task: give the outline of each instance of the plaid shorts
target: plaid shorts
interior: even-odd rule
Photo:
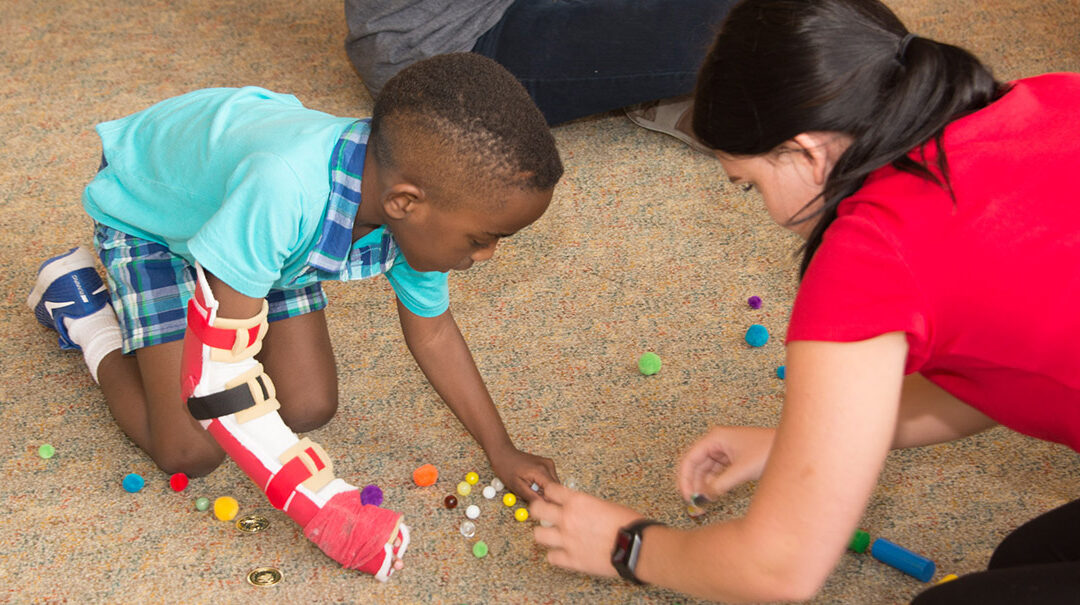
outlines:
[[[110,298],[121,327],[124,354],[149,346],[182,339],[186,329],[187,302],[193,296],[196,280],[194,267],[163,245],[96,223],[94,241],[100,258],[106,269]],[[324,308],[328,302],[319,283],[294,290],[272,290],[267,297],[270,322],[297,316]]]

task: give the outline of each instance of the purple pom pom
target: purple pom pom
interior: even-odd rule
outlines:
[[[383,501],[383,494],[381,489],[377,485],[371,484],[364,487],[361,492],[361,504],[368,505],[379,506]]]
[[[753,309],[759,309],[762,307],[763,303],[762,299],[758,296],[751,296],[747,301],[749,306]]]

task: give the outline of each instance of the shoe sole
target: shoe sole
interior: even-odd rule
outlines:
[[[27,304],[31,310],[35,310],[49,286],[59,278],[68,273],[84,268],[93,268],[95,264],[95,257],[89,250],[80,246],[65,253],[49,259],[43,262],[39,269],[35,284],[28,297]]]

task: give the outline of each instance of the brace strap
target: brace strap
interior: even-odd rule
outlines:
[[[278,509],[284,508],[297,486],[301,485],[312,491],[320,490],[334,479],[332,462],[320,445],[305,437],[281,454],[279,461],[283,463],[282,468],[272,476],[264,490],[272,506]]]
[[[264,374],[262,365],[258,363],[255,367],[226,384],[226,390],[201,397],[189,397],[187,403],[189,411],[196,420],[204,420],[216,418],[231,414],[237,414],[237,421],[242,424],[270,412],[279,409],[280,405],[276,399],[276,390],[268,375]]]

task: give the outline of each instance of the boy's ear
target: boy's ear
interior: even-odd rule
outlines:
[[[400,220],[415,210],[426,199],[423,190],[410,183],[398,183],[391,187],[382,200],[384,211],[390,218]]]

